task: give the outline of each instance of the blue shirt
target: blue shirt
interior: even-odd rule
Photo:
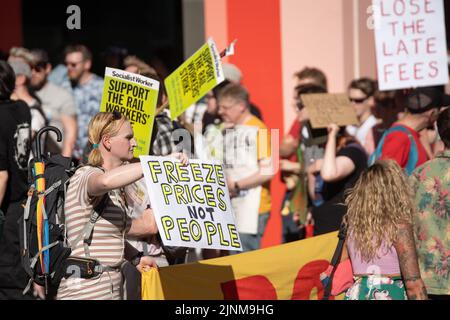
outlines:
[[[74,156],[80,159],[88,141],[88,125],[92,117],[94,117],[100,110],[104,82],[102,78],[94,74],[93,73],[91,79],[86,83],[82,85],[78,84],[74,87],[71,86],[70,81],[64,81],[61,86],[71,91],[74,97],[77,112],[78,132],[78,136],[76,146],[74,150]]]

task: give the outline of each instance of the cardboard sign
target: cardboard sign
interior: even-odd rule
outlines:
[[[334,123],[339,126],[352,125],[358,124],[355,112],[346,94],[307,94],[301,95],[302,102],[307,110],[310,120],[312,128],[326,128],[329,124]]]
[[[375,35],[379,86],[380,90],[389,90],[448,84],[448,69],[444,9],[442,0],[410,0],[406,1],[394,0],[373,0],[375,14],[374,18],[375,24]]]
[[[206,93],[225,80],[221,64],[219,53],[213,39],[209,39],[204,45],[171,74],[164,81],[170,105],[170,111],[172,119],[176,118],[186,110],[190,106],[202,98]]]
[[[152,206],[162,240],[165,245],[243,251],[234,219],[224,172],[222,166],[215,162],[204,162],[196,160],[190,160],[189,166],[184,166],[173,158],[163,157],[141,156],[140,159]]]
[[[149,151],[155,113],[159,89],[159,82],[149,78],[117,69],[110,68],[106,68],[105,73],[103,93],[100,112],[109,112],[118,111],[128,119],[132,125],[137,146],[134,150],[134,157],[138,157],[141,155],[147,155]]]

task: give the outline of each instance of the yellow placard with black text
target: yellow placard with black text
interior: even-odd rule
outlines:
[[[103,93],[100,112],[109,112],[118,111],[131,122],[137,145],[134,151],[134,157],[138,157],[141,155],[148,155],[149,152],[153,126],[155,115],[159,89],[159,82],[153,79],[121,70],[110,68],[106,68],[105,73]]]
[[[171,118],[174,119],[180,115],[190,106],[202,98],[206,93],[225,80],[220,59],[220,55],[214,41],[211,37],[206,43],[170,75],[164,81],[169,101]]]

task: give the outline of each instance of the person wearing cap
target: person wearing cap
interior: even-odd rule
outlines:
[[[449,232],[450,194],[450,107],[441,112],[437,120],[437,126],[439,135],[444,144],[445,148],[443,152],[437,155],[435,159],[431,160],[414,170],[409,180],[413,190],[415,204],[418,210],[414,217],[415,239],[421,275],[426,287],[430,299],[450,299],[450,272],[448,266],[448,254],[450,250]]]
[[[232,83],[239,85],[241,85],[242,81],[243,75],[241,71],[236,65],[228,63],[226,63],[222,64],[225,79]],[[262,115],[260,109],[255,105],[251,102],[250,103],[249,108],[251,114],[253,115],[262,121],[263,121]]]
[[[444,95],[437,89],[433,87],[416,88],[410,92],[405,96],[406,111],[405,116],[400,120],[392,125],[382,138],[376,149],[372,159],[377,158],[380,153],[380,159],[393,159],[403,168],[409,176],[414,169],[428,161],[429,157],[420,139],[420,131],[430,126],[436,121],[439,110],[439,108],[447,104],[448,97]]]
[[[49,61],[48,54],[44,50],[36,49],[31,51],[34,61],[31,71],[31,87],[36,90],[36,94],[42,102],[42,108],[49,122],[49,125],[54,126],[61,130],[63,134],[63,142],[57,142],[52,134],[47,141],[46,151],[53,153],[60,153],[66,157],[71,157],[76,142],[77,134],[77,127],[75,103],[71,94],[66,90],[48,81],[48,76],[52,70],[52,66]]]

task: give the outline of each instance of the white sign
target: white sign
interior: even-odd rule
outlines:
[[[448,69],[444,9],[442,0],[373,0],[375,28],[375,33],[379,90],[390,90],[448,84]]]
[[[169,157],[163,157],[141,156],[140,159],[150,199],[160,235],[165,245],[242,251],[241,243],[234,219],[224,172],[221,164],[209,161],[190,160],[189,165],[184,166],[178,161]]]

